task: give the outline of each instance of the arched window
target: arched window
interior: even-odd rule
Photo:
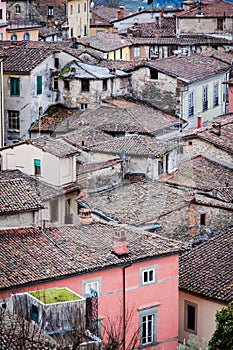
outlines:
[[[17,35],[16,34],[12,34],[11,37],[12,42],[13,41],[17,41]]]
[[[16,14],[20,14],[21,13],[21,9],[20,5],[16,5],[15,8],[15,12]]]
[[[29,41],[30,39],[30,35],[27,31],[25,34],[24,32],[24,39],[25,41]]]

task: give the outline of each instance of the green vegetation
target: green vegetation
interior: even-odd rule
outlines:
[[[35,291],[33,292],[29,292],[29,294],[36,298],[45,304],[49,304],[63,302],[79,300],[81,299],[78,295],[72,292],[65,288],[51,288],[53,289],[48,289]]]
[[[233,348],[233,301],[228,304],[228,306],[224,308],[217,312],[216,317],[216,325],[217,323],[216,329],[212,336],[212,337],[209,342],[209,350],[227,350],[225,349],[232,350]]]

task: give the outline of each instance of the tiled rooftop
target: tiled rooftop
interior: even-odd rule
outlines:
[[[93,129],[95,132],[92,142],[90,137],[90,144],[96,144],[95,138],[97,138],[99,133],[108,132],[116,132],[120,133],[131,132],[145,134],[150,134],[157,135],[163,133],[166,128],[169,131],[174,130],[172,127],[174,123],[178,122],[178,119],[175,117],[152,108],[141,104],[130,102],[124,99],[115,99],[117,100],[112,100],[98,108],[93,110],[89,109],[83,112],[78,118],[74,115],[69,117],[68,123],[65,121],[56,127],[57,132],[67,132],[75,129],[83,135],[82,138],[87,136],[86,133],[91,130],[91,135],[93,135]],[[100,139],[100,141],[104,141],[104,139]]]
[[[19,212],[26,211],[38,210],[42,207],[42,203],[37,193],[24,178],[16,178],[14,179],[0,179],[0,214],[3,215]]]
[[[79,227],[73,226],[46,228],[43,233],[37,229],[30,228],[10,230],[0,230],[0,243],[1,247],[0,256],[0,285],[2,290],[6,288],[13,288],[25,284],[55,278],[61,278],[89,271],[93,271],[109,267],[126,262],[132,262],[178,252],[177,242],[162,237],[158,235],[145,233],[141,230],[124,227],[128,244],[129,253],[121,257],[116,255],[112,252],[114,232],[118,231],[120,227],[98,223],[90,225],[84,225]]]
[[[146,141],[143,137],[136,135],[127,135],[129,136],[115,138],[112,140],[103,142],[91,147],[90,146],[90,150],[94,152],[98,152],[116,154],[120,154],[124,149],[128,155],[137,155],[154,156],[162,151],[164,147],[162,142],[157,140],[151,141],[150,143]]]
[[[77,39],[77,42],[89,47],[89,46],[97,50],[99,50],[106,53],[111,51],[131,45],[131,43],[129,39],[125,38],[122,37],[117,34],[113,33],[109,33],[101,32],[95,35],[89,36],[84,37],[80,39]]]
[[[223,233],[183,254],[179,260],[179,288],[182,290],[200,295],[204,297],[212,298],[224,302],[230,302],[233,298],[233,279],[232,275],[233,251],[233,230],[229,230],[228,232]]]
[[[153,37],[131,37],[130,39],[133,44],[141,44],[168,45],[179,45],[183,46],[200,45],[207,45],[216,44],[214,45],[220,44],[231,45],[231,40],[219,37],[214,37],[206,35],[188,35],[182,34],[178,36],[171,36],[167,37],[159,36],[158,35]]]
[[[77,148],[67,143],[67,142],[60,138],[53,138],[45,136],[43,136],[33,139],[29,139],[25,141],[15,144],[14,147],[16,147],[24,143],[31,144],[39,148],[44,151],[54,155],[55,156],[60,158],[67,157],[68,157],[77,153],[79,153],[78,152]],[[6,149],[13,146],[6,146],[2,149]]]
[[[4,62],[3,66],[4,72],[21,72],[28,73],[52,54],[53,52],[51,49],[47,48],[31,48],[13,47],[9,47],[4,50],[6,57],[4,60]]]
[[[180,190],[162,184],[158,182],[140,182],[132,184],[126,184],[110,192],[112,197],[112,202],[107,201],[109,193],[100,194],[93,197],[89,197],[87,200],[87,204],[93,209],[94,208],[100,210],[106,215],[122,223],[126,223],[138,226],[145,226],[150,223],[156,223],[160,217],[178,209],[185,205],[184,192]]]
[[[226,72],[230,67],[230,65],[215,58],[210,55],[202,54],[194,54],[189,56],[183,56],[179,57],[177,56],[173,56],[163,59],[158,59],[147,64],[148,65],[164,73],[180,79],[186,81],[193,82],[205,79],[214,75],[220,73]],[[186,69],[183,68],[186,67]]]
[[[199,10],[198,6],[192,9],[178,13],[176,15],[177,17],[184,18],[196,17],[196,15],[200,12],[202,13],[204,18],[209,17],[216,17],[214,18],[224,17],[224,18],[233,16],[233,3],[222,0],[214,0],[216,1],[206,2],[205,1],[201,2],[201,10]]]
[[[159,180],[167,183],[181,186],[185,186],[207,191],[221,189],[225,188],[227,182],[232,182],[231,186],[233,186],[233,165],[226,166],[222,163],[209,157],[203,156],[200,155],[192,159],[182,163],[179,167],[175,172],[171,174],[167,174]]]
[[[160,19],[157,16],[157,20],[153,22],[149,23],[143,23],[136,25],[132,28],[128,29],[129,33],[132,32],[133,36],[137,36],[147,38],[158,36],[173,36],[175,35],[176,27],[176,19],[173,17],[164,17]]]

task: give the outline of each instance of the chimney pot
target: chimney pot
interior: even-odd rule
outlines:
[[[79,215],[80,219],[80,223],[84,225],[88,225],[92,224],[92,213],[90,208],[81,208],[80,211]]]

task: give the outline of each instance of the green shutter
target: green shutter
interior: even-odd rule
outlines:
[[[20,94],[20,80],[19,78],[15,78],[11,77],[10,80],[10,95],[15,96],[19,96]]]
[[[37,95],[40,94],[42,94],[42,76],[37,76]]]

